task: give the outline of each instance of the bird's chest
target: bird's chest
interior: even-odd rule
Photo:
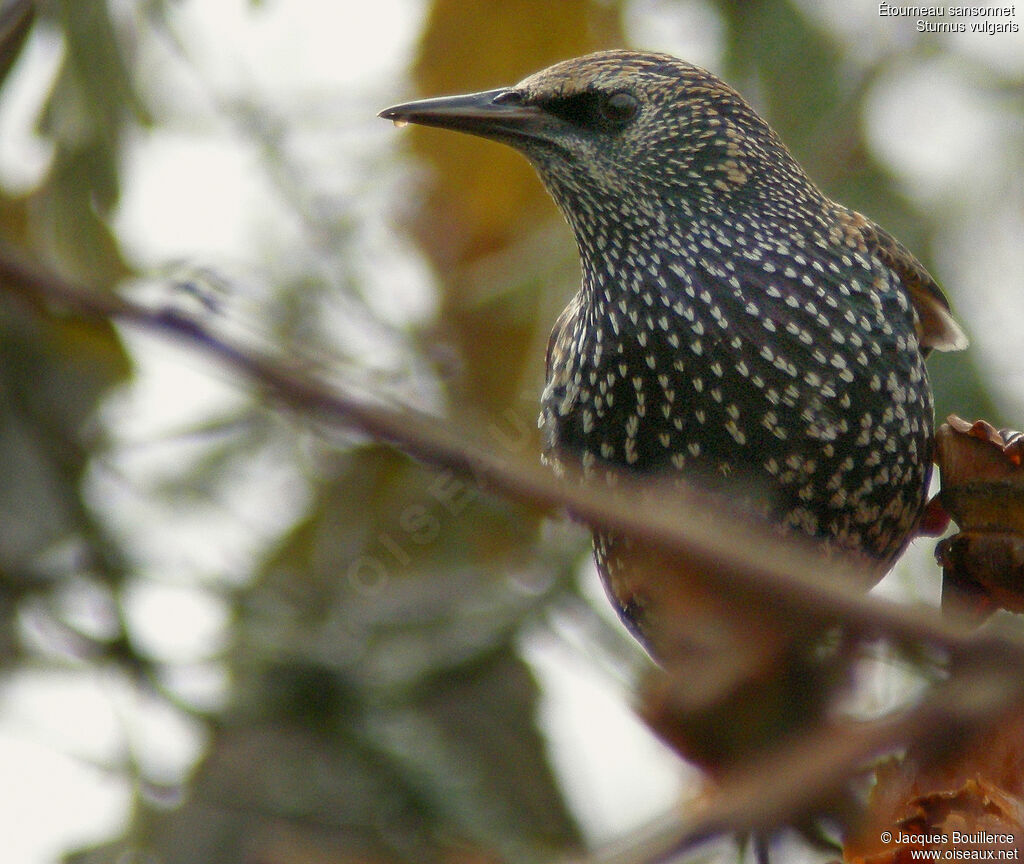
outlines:
[[[697,290],[690,294],[636,291],[612,304],[576,302],[552,336],[547,384],[542,401],[541,424],[549,457],[578,459],[585,471],[605,463],[642,473],[671,470],[714,477],[754,473],[762,481],[811,496],[809,484],[834,475],[856,454],[867,464],[921,458],[922,452],[906,454],[907,447],[922,450],[930,428],[930,393],[910,322],[897,299],[829,306],[819,297],[797,301],[780,289],[778,297],[746,290]]]
[[[548,454],[574,455],[586,470],[605,463],[644,473],[707,465],[728,473],[726,462],[748,439],[741,425],[744,401],[749,401],[749,384],[742,377],[751,367],[743,362],[744,341],[717,323],[714,315],[697,315],[689,304],[645,300],[642,292],[635,301],[578,309],[552,336],[547,386],[542,399],[541,425]]]
[[[674,428],[681,426],[676,399],[682,400],[678,369],[675,374],[659,366],[657,352],[661,349],[653,340],[617,339],[610,344],[597,343],[592,334],[577,334],[566,350],[558,351],[542,401],[542,424],[548,449],[576,454],[588,470],[599,460],[643,472],[669,466]]]

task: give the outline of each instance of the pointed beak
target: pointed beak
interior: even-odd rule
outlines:
[[[448,129],[506,142],[512,145],[545,138],[544,132],[550,130],[552,118],[542,108],[522,103],[517,92],[508,87],[471,94],[420,100],[391,107],[380,112],[379,117],[393,121],[399,126],[411,123]]]

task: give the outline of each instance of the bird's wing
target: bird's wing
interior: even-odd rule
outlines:
[[[908,292],[918,315],[918,338],[922,348],[944,351],[959,351],[967,348],[969,343],[966,334],[953,317],[948,302],[943,293],[926,269],[902,244],[886,231],[860,214],[850,211],[851,227],[858,231],[869,249],[888,267],[896,274]]]
[[[572,341],[577,317],[581,312],[580,297],[578,293],[559,315],[549,337],[546,354],[545,377],[545,387],[541,399],[541,410],[539,421],[542,443],[542,455],[546,461],[557,459],[556,452],[560,444],[559,439],[558,419],[568,408],[561,403],[573,398],[566,357],[573,349]]]
[[[565,340],[569,338],[573,327],[573,320],[580,310],[579,296],[577,294],[562,311],[554,324],[548,340],[545,362],[545,373],[546,381],[550,382],[552,374],[553,356],[561,349],[560,340]]]

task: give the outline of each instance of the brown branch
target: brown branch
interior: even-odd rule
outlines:
[[[723,778],[694,804],[690,815],[674,814],[656,820],[620,841],[581,859],[579,864],[653,864],[667,860],[710,839],[727,833],[766,834],[796,815],[811,812],[839,794],[850,777],[863,773],[871,761],[904,746],[909,740],[939,752],[948,744],[962,745],[971,732],[1020,707],[1007,701],[1005,695],[1020,688],[1014,671],[996,668],[975,670],[934,686],[919,703],[904,711],[869,722],[849,722],[839,726],[823,726]]]
[[[569,511],[584,522],[602,526],[695,558],[705,567],[709,579],[728,579],[727,590],[743,589],[808,617],[839,621],[866,634],[886,636],[901,644],[927,643],[956,653],[997,654],[1024,670],[1024,640],[1012,634],[982,635],[939,616],[934,610],[896,604],[865,595],[858,585],[865,584],[862,570],[839,557],[827,557],[804,541],[776,534],[702,498],[698,491],[673,488],[670,496],[651,502],[650,487],[622,473],[615,486],[559,481],[535,459],[482,446],[485,435],[456,432],[443,420],[416,410],[373,403],[288,366],[284,361],[216,336],[200,322],[172,308],[151,308],[112,293],[86,289],[17,260],[6,250],[0,249],[0,285],[41,307],[93,320],[112,320],[183,341],[219,361],[281,403],[324,421],[384,442],[433,467],[473,477],[489,491],[549,512]]]
[[[696,815],[642,840],[641,849],[652,851],[686,847],[717,832],[770,827],[824,797],[873,758],[913,740],[939,740],[951,728],[992,723],[1020,703],[1024,668],[1024,639],[1013,633],[978,633],[942,617],[934,610],[900,605],[863,594],[863,574],[851,564],[737,518],[735,514],[711,505],[695,492],[676,489],[652,502],[651,489],[622,474],[613,486],[558,480],[533,459],[481,445],[486,436],[455,431],[447,421],[416,411],[372,402],[290,367],[285,361],[218,336],[198,321],[170,308],[151,308],[116,295],[83,288],[20,262],[0,249],[0,286],[43,309],[101,321],[111,320],[177,339],[216,359],[280,403],[324,422],[385,442],[435,468],[472,476],[489,491],[550,512],[570,511],[580,519],[688,556],[707,578],[726,592],[740,590],[792,619],[837,622],[860,635],[884,637],[910,648],[925,645],[942,650],[957,660],[958,674],[905,713],[864,724],[818,729],[729,776]],[[979,707],[975,686],[978,680],[999,682]],[[613,855],[592,860],[606,862],[626,861]]]

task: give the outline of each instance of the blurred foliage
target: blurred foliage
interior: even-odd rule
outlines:
[[[510,406],[533,419],[537,382],[542,375],[543,345],[536,337],[558,314],[572,288],[573,276],[553,290],[544,256],[528,246],[536,231],[548,232],[557,212],[526,161],[508,148],[498,148],[467,136],[445,136],[414,128],[411,133],[413,151],[436,170],[413,229],[432,265],[443,275],[437,331],[430,338],[452,345],[464,367],[457,397],[494,416]],[[487,5],[451,0],[432,3],[414,67],[415,84],[420,93],[462,92],[512,82],[557,60],[622,43],[614,6],[583,0],[571,0],[550,6],[530,0],[511,0],[498,11]],[[575,267],[574,245],[567,234],[557,254]],[[487,266],[503,253],[499,266]]]
[[[41,309],[10,293],[0,291],[0,448],[3,470],[0,493],[0,663],[9,668],[28,659],[18,633],[19,610],[53,605],[72,581],[93,583],[112,607],[125,572],[123,559],[103,524],[82,498],[82,481],[91,457],[103,447],[103,431],[93,420],[102,399],[130,376],[130,363],[111,326],[84,323],[64,318],[59,310]],[[0,58],[4,84],[34,26],[56,14],[67,50],[49,100],[44,124],[55,149],[52,169],[39,186],[23,197],[0,197],[0,243],[30,253],[67,272],[108,285],[125,273],[114,238],[100,216],[117,201],[118,139],[132,88],[124,64],[82,64],[93,70],[87,82],[72,59],[95,52],[99,58],[118,56],[118,46],[104,4],[84,3],[37,11],[33,3],[7,3],[0,18]],[[87,657],[119,654],[122,634],[113,634],[106,644],[94,644],[65,622],[66,634]]]
[[[583,540],[555,548],[541,538],[539,516],[522,505],[493,500],[463,480],[434,473],[374,442],[321,442],[298,422],[259,425],[250,419],[260,400],[255,396],[219,429],[217,459],[198,460],[194,471],[248,461],[273,438],[275,458],[289,460],[306,484],[309,499],[264,558],[246,563],[242,588],[230,587],[227,707],[191,711],[210,731],[206,753],[182,788],[167,796],[135,765],[136,806],[123,839],[74,856],[77,864],[101,864],[145,853],[165,862],[540,861],[578,846],[583,840],[554,777],[537,724],[538,689],[516,646],[553,600],[575,590],[571,575],[587,549]],[[131,363],[112,326],[69,320],[57,309],[34,306],[0,286],[0,662],[8,672],[36,662],[114,664],[162,692],[160,668],[122,623],[122,591],[146,569],[111,531],[101,506],[86,496],[84,477],[109,446],[96,409],[131,376]],[[527,164],[511,151],[469,138],[414,128],[406,134],[413,156],[430,168],[407,224],[436,276],[439,311],[434,321],[398,337],[450,415],[481,417],[497,446],[536,451],[535,415],[547,332],[578,279],[572,240]],[[115,25],[103,0],[53,0],[45,3],[7,3],[0,18],[0,76],[7,78],[26,39],[41,31],[61,38],[62,60],[37,127],[54,149],[48,172],[30,193],[0,193],[0,242],[88,284],[110,289],[132,273],[108,220],[119,202],[125,138],[141,125],[163,123],[137,92],[133,27]],[[785,0],[722,0],[712,5],[724,24],[722,75],[754,99],[826,191],[877,219],[925,256],[941,215],[916,212],[866,145],[863,128],[864,97],[881,65],[860,69],[846,62],[840,42]],[[413,86],[423,96],[508,84],[558,59],[622,43],[621,2],[513,0],[497,4],[436,0],[430,3],[413,68]],[[323,277],[351,251],[351,214],[324,221],[319,213],[300,213],[309,244],[325,258],[300,259],[266,316],[284,343],[299,344],[322,315],[317,298],[334,289],[365,316],[355,275]],[[994,417],[985,384],[969,355],[933,362],[940,412]],[[115,628],[102,635],[80,633],[60,600],[69,584],[86,583],[108,608]],[[269,161],[280,157],[283,132],[257,106],[234,120]],[[26,614],[43,615],[57,634],[44,649],[24,635]],[[356,366],[344,372],[373,389],[380,380],[360,365],[358,348],[339,345]],[[281,165],[270,165],[282,199],[304,206]],[[183,468],[178,489],[213,489],[208,477]],[[136,28],[162,26],[156,15],[129,19]],[[273,4],[253,0],[250,15]]]

